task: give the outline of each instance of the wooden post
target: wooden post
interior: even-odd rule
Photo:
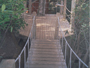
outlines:
[[[31,16],[32,6],[32,0],[29,0],[29,13]]]
[[[90,57],[90,39],[89,41],[89,59]],[[90,31],[90,18],[89,20],[89,33]],[[90,58],[89,60],[89,68],[90,68]],[[89,34],[89,40],[90,38],[90,32]],[[89,6],[89,8],[90,8],[90,7]],[[89,11],[89,13],[90,13],[90,12]]]
[[[71,25],[71,31],[74,31],[75,27],[74,20],[75,14],[75,10],[74,12],[76,4],[76,0],[72,0],[71,11],[71,17],[70,21]]]
[[[64,19],[66,19],[66,12],[67,0],[64,0]]]
[[[63,6],[60,6],[60,14],[63,14]],[[61,0],[61,5],[63,5],[63,0]]]
[[[35,19],[32,21],[34,22],[33,29],[33,39],[36,39],[36,12],[33,12],[33,16],[32,14],[33,18],[35,15]]]
[[[57,20],[55,28],[55,34],[54,39],[58,39],[58,34],[59,30],[58,19]],[[60,13],[57,13],[56,16],[59,17],[60,15]]]

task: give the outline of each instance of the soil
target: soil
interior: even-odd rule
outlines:
[[[4,42],[1,42],[4,36],[4,32],[2,32],[0,31],[1,32],[0,37],[0,61],[1,63],[2,59],[16,59],[19,54],[21,51],[25,43],[26,39],[23,39],[21,35],[18,35],[17,37],[12,33],[8,32],[5,37],[3,41]],[[18,38],[18,36],[19,36],[19,37]]]

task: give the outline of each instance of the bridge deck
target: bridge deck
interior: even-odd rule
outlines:
[[[31,47],[30,49],[28,58],[26,64],[26,68],[66,68],[66,65],[62,51],[59,41],[60,40],[56,40],[54,39],[55,35],[55,29],[57,21],[57,19],[56,15],[47,15],[43,16],[37,16],[36,19],[36,38],[34,41],[33,39],[31,43]],[[62,16],[60,16],[60,17],[63,22],[62,25],[67,27],[68,28],[69,28],[69,25],[66,21],[64,21],[62,20]],[[68,26],[67,25],[63,25],[63,23],[64,23],[66,22],[68,25]],[[27,19],[30,20],[29,22],[33,20],[31,19]],[[30,27],[27,27],[25,30],[28,28],[30,29]],[[24,33],[26,34],[27,32],[26,30]],[[21,31],[22,35],[23,33],[23,31]],[[30,26],[30,23],[29,24]]]
[[[31,50],[30,48],[28,59],[27,58],[26,68],[66,68],[66,64],[64,58],[61,48],[61,47],[58,40],[32,40],[31,46]]]

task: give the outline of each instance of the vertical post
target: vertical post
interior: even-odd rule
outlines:
[[[24,68],[25,68],[26,60],[26,47],[24,50]]]
[[[80,68],[80,64],[81,66],[80,62],[81,63],[79,59],[79,68]]]
[[[72,50],[70,50],[70,68],[71,68],[71,64],[72,54]]]
[[[67,41],[65,44],[65,60],[66,62],[66,58],[67,48]]]
[[[61,6],[60,9],[60,14],[63,14],[63,6]],[[63,5],[63,0],[61,0],[61,5]]]
[[[28,40],[28,56],[29,54],[29,38]]]
[[[44,0],[43,5],[43,15],[45,15],[46,5],[46,0]]]
[[[21,56],[19,56],[19,68],[21,68]]]
[[[76,1],[77,0],[72,0],[71,11],[71,17],[70,21],[71,25],[71,31],[74,31],[75,26],[74,21],[75,13],[74,9],[75,11]]]
[[[62,50],[63,48],[63,35],[62,37]]]
[[[55,34],[54,39],[58,39],[58,35],[59,29],[58,22],[58,18],[56,23],[55,30]],[[60,13],[57,13],[56,16],[59,17],[60,15]]]
[[[66,19],[66,12],[67,0],[64,0],[64,19]]]
[[[36,39],[36,12],[33,12],[33,18],[34,18],[35,15],[35,19],[33,19],[33,22],[34,23],[33,28],[33,39]]]
[[[32,4],[32,0],[29,0],[29,13],[31,16]]]

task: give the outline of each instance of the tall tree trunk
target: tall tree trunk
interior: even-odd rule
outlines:
[[[45,15],[45,6],[46,0],[40,0],[39,3],[39,8],[38,15]]]

